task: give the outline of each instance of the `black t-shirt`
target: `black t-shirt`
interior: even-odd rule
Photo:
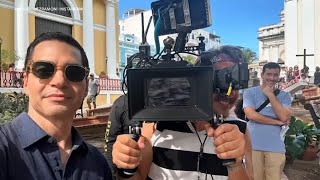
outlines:
[[[133,122],[129,120],[128,111],[128,99],[126,95],[121,95],[113,104],[110,112],[108,120],[108,124],[106,130],[105,138],[106,142],[105,152],[108,162],[112,168],[114,176],[115,176],[116,170],[116,166],[113,164],[112,159],[112,149],[113,145],[115,142],[118,135],[123,134],[128,134],[128,128],[129,126],[133,126],[134,124]]]

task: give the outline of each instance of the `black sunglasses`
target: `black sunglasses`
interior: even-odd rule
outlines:
[[[59,67],[52,63],[47,61],[30,61],[30,65],[29,68],[31,68],[31,72],[37,77],[41,79],[48,79],[52,78],[55,73]],[[64,68],[64,75],[69,81],[74,82],[79,82],[83,80],[88,77],[89,72],[89,68],[86,68],[80,65],[68,65],[62,68]]]

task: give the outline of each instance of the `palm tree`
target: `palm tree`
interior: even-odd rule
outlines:
[[[243,48],[242,51],[244,56],[245,62],[248,62],[246,63],[250,64],[257,59],[256,53],[250,49],[248,48]]]

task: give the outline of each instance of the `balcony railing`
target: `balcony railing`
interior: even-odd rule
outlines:
[[[102,78],[98,78],[100,85],[100,90],[118,91],[122,91],[121,86],[121,80],[119,79],[114,79]]]
[[[14,71],[2,70],[1,69],[0,75],[1,79],[0,80],[0,88],[23,88],[23,72]],[[121,91],[121,80],[119,79],[98,78],[97,78],[99,80],[100,84],[100,90],[119,91]]]
[[[1,69],[0,78],[0,87],[3,88],[22,88],[23,86],[23,72],[14,71],[2,70]]]

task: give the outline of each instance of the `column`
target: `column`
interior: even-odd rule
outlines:
[[[268,54],[268,60],[267,58],[268,62],[274,62],[273,55],[274,57],[273,50],[273,46],[271,45],[269,45],[269,51],[268,49],[269,54],[268,52],[269,56]]]
[[[309,0],[311,1],[303,1],[303,5],[302,6],[303,10],[302,19],[302,24],[299,25],[303,28],[303,29],[301,33],[302,35],[301,40],[299,43],[303,45],[302,50],[299,49],[299,53],[303,52],[304,47],[306,49],[308,54],[315,54],[315,34],[319,32],[315,32],[315,15],[316,15],[315,11],[319,11],[315,8],[315,1],[313,0]],[[315,66],[314,62],[315,56],[310,56],[306,58],[306,64],[309,68],[310,71],[311,69],[314,73]],[[299,62],[303,62],[303,58],[299,57]]]
[[[293,66],[298,64],[298,60],[296,57],[298,46],[298,8],[297,1],[285,1],[284,10],[285,8],[285,49],[286,65],[289,67],[293,67]]]
[[[316,66],[320,66],[320,32],[320,10],[319,12],[320,6],[320,1],[318,1],[316,0],[315,3],[314,9],[315,13],[315,27],[314,32],[318,32],[319,33],[314,33],[315,35],[315,53],[314,60],[315,58],[314,64],[315,68]],[[315,69],[308,69],[312,72],[308,73],[311,74],[313,76]]]
[[[279,50],[279,45],[275,45],[273,51],[273,55],[274,53],[273,57],[275,62],[278,62],[279,57],[280,59]]]
[[[268,45],[267,44],[264,52],[264,59],[262,60],[266,60],[268,63],[270,60],[270,46]]]
[[[117,24],[115,20],[116,18],[116,9],[118,2],[118,0],[105,0],[106,4],[106,47],[107,65],[107,73],[109,78],[112,79],[119,79],[119,78],[116,73],[116,52],[117,54],[116,47],[116,37],[117,39],[116,26]]]
[[[90,72],[94,73],[95,72],[94,49],[94,32],[93,13],[93,1],[91,0],[84,0],[83,3],[83,46],[89,61]]]
[[[15,61],[15,68],[18,70],[22,70],[24,66],[24,61],[28,45],[29,45],[29,35],[28,14],[28,1],[24,0],[17,0],[15,1],[14,22],[14,47],[16,54],[18,58]]]

